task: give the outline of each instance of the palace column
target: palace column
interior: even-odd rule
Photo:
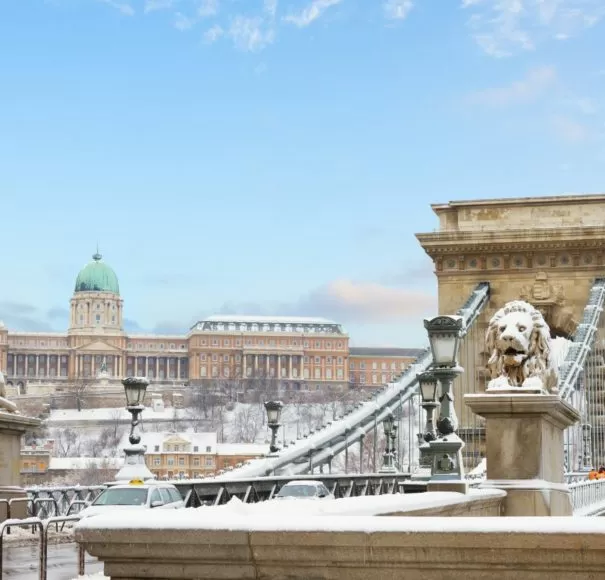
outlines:
[[[27,378],[28,374],[28,361],[29,355],[26,354],[24,357],[24,374]]]
[[[165,362],[165,379],[169,379],[170,375],[170,357],[166,357]]]
[[[281,354],[278,354],[277,357],[277,373],[278,379],[281,379]]]
[[[35,355],[35,376],[38,377],[39,375],[39,355]]]
[[[159,361],[160,357],[156,357],[155,362],[155,376],[156,380],[158,379],[159,375]]]
[[[292,360],[293,356],[289,354],[288,359],[288,378],[291,379],[292,377]]]
[[[258,354],[254,354],[254,364],[253,362],[254,376],[256,377],[258,369]]]
[[[270,367],[270,355],[264,355],[266,356],[265,365],[265,376],[268,377],[269,377]]]
[[[149,360],[147,356],[145,356],[144,363],[144,376],[147,377],[148,377],[149,364]]]
[[[304,356],[300,356],[300,366],[299,377],[300,379],[304,379]]]
[[[44,376],[49,377],[50,375],[50,355],[47,354],[46,359],[46,375]]]
[[[180,379],[181,373],[181,357],[178,357],[177,360],[177,379]]]

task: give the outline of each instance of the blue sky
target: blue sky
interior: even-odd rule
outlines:
[[[356,345],[418,346],[425,343],[421,317],[435,311],[436,284],[430,263],[413,235],[438,227],[429,204],[451,200],[601,191],[604,161],[605,3],[595,0],[3,0],[0,26],[0,209],[3,250],[0,256],[0,316],[11,329],[63,329],[76,272],[89,260],[98,240],[105,259],[118,273],[130,329],[185,331],[194,320],[216,312],[331,316],[344,324]]]

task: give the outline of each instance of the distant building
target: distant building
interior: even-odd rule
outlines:
[[[376,386],[393,381],[412,364],[423,351],[422,349],[377,347],[350,347],[349,352],[349,367],[348,371],[350,384],[355,387]]]
[[[6,375],[9,395],[38,394],[61,390],[73,383],[94,382],[99,385],[113,384],[119,386],[118,379],[129,375],[146,376],[156,385],[212,385],[230,383],[229,389],[245,390],[270,381],[272,388],[287,391],[317,391],[327,388],[343,389],[349,385],[375,385],[388,380],[413,360],[414,349],[366,349],[362,357],[358,352],[365,349],[349,349],[349,337],[339,323],[322,318],[246,316],[212,316],[194,324],[186,335],[131,334],[124,331],[124,306],[116,274],[97,251],[77,276],[71,301],[68,328],[66,333],[35,333],[8,330],[0,321],[0,368]],[[360,364],[369,367],[368,373],[350,377],[350,370],[361,371]]]
[[[145,457],[147,466],[158,479],[201,478],[226,468],[251,459],[264,456],[268,451],[268,445],[242,444],[218,444],[216,433],[154,433],[150,432],[141,434],[142,438],[141,443],[147,446]]]

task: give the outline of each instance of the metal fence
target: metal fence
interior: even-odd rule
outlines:
[[[8,519],[0,524],[0,580],[2,580],[4,573],[3,551],[5,534],[10,534],[10,529],[15,527],[22,528],[30,528],[33,534],[37,535],[38,543],[38,576],[39,580],[47,580],[48,566],[48,532],[50,527],[54,524],[58,530],[60,523],[64,526],[66,522],[77,522],[80,518],[76,515],[69,516],[53,517],[43,520],[38,517],[31,517],[24,519]],[[85,575],[85,551],[82,545],[78,544],[78,575]]]

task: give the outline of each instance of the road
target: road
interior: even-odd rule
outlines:
[[[37,545],[19,547],[5,546],[3,557],[3,578],[14,580],[37,580],[39,572],[39,553]],[[77,571],[78,554],[75,544],[48,545],[48,571],[47,580],[72,580],[78,576]],[[102,563],[87,555],[86,559],[85,574],[91,574],[102,571]]]

